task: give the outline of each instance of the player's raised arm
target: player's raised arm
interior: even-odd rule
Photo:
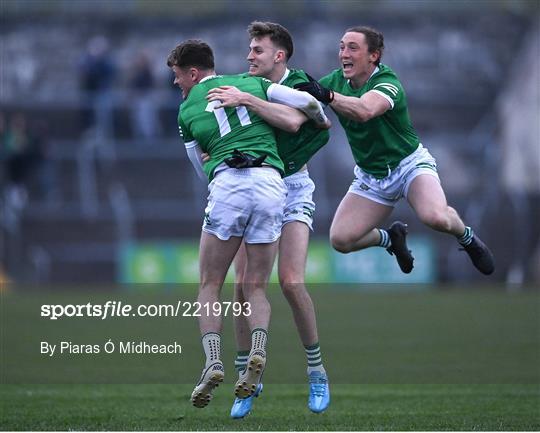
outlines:
[[[222,86],[209,90],[207,97],[208,101],[221,101],[215,108],[244,106],[255,113],[272,126],[279,128],[291,133],[297,132],[301,126],[308,118],[300,111],[284,105],[269,102],[259,98],[249,93],[240,91],[239,89],[233,86]]]
[[[298,89],[311,95],[323,103],[329,105],[337,112],[352,120],[363,123],[373,118],[381,115],[392,108],[391,100],[375,90],[369,91],[359,98],[354,96],[346,96],[326,88],[314,80],[295,86]]]

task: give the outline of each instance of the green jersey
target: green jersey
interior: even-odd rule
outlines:
[[[387,98],[393,107],[383,114],[363,123],[352,120],[336,112],[340,122],[345,131],[356,162],[361,169],[379,179],[387,176],[390,170],[395,169],[402,160],[416,150],[419,144],[419,139],[412,126],[408,112],[406,98],[403,88],[396,75],[388,66],[380,64],[378,68],[361,88],[357,89],[352,88],[348,80],[343,77],[342,69],[338,69],[319,80],[322,85],[346,96],[360,97],[368,91],[375,91]]]
[[[274,167],[283,174],[283,163],[279,157],[273,128],[255,114],[249,111],[244,106],[214,109],[218,101],[208,102],[206,98],[208,90],[221,86],[234,86],[241,90],[266,100],[266,93],[272,82],[263,78],[240,75],[232,76],[212,76],[204,79],[192,88],[188,96],[180,106],[178,117],[178,123],[180,131],[187,146],[195,141],[199,144],[202,150],[211,156],[210,160],[203,164],[203,169],[211,182],[213,178],[215,169],[229,157],[235,149],[255,157],[266,155],[265,163]]]
[[[314,122],[311,120],[302,125],[300,129],[297,133],[292,134],[279,129],[275,130],[279,154],[285,166],[285,176],[292,175],[302,168],[307,161],[324,145],[329,141],[329,131],[322,129],[316,127]],[[306,83],[308,79],[304,71],[300,70],[290,70],[288,74],[280,84],[293,88],[296,83]]]

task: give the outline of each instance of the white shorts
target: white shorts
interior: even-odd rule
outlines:
[[[230,168],[220,171],[208,186],[209,194],[202,230],[214,235],[223,240],[228,240],[231,236],[242,237],[246,243],[272,243],[280,237],[286,193],[286,188],[278,171],[270,167],[257,167],[259,168],[236,169]]]
[[[309,176],[308,170],[303,170],[287,177],[283,179],[287,189],[287,197],[284,210],[283,225],[295,221],[304,222],[312,231],[313,217],[315,209],[315,204],[312,199],[313,193],[315,189],[315,185],[313,181]]]
[[[425,174],[433,176],[440,182],[436,167],[436,161],[426,148],[425,149],[420,143],[418,149],[410,155],[402,160],[398,166],[386,177],[382,179],[378,179],[371,175],[363,171],[360,167],[356,166],[354,170],[355,178],[348,191],[384,205],[393,207],[401,197],[407,197],[408,191],[412,182],[418,175]]]

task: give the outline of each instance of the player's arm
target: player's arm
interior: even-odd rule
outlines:
[[[178,117],[178,127],[180,136],[184,143],[186,149],[187,155],[195,170],[199,178],[208,182],[208,179],[203,169],[202,150],[199,144],[195,138],[194,138],[189,129],[186,125],[180,111]]]
[[[318,127],[326,129],[330,128],[331,124],[324,112],[322,107],[314,97],[304,92],[300,92],[285,86],[273,83],[267,88],[267,96],[270,103],[282,104],[292,108],[300,110],[316,123]],[[260,101],[267,102],[250,94],[245,92],[241,92],[237,89],[229,86],[223,86],[209,91],[208,96],[212,100],[222,100],[222,106],[229,106],[246,105],[251,103],[260,105]],[[282,111],[287,116],[290,111]],[[303,118],[302,123],[307,119]]]
[[[360,122],[366,122],[371,119],[380,116],[388,110],[392,108],[392,106],[388,100],[375,91],[368,91],[359,98],[357,97],[345,96],[338,93],[334,93],[334,98],[330,105],[335,111],[350,119]]]
[[[286,86],[274,83],[267,89],[267,96],[270,101],[285,105],[302,111],[321,128],[330,129],[331,123],[325,114],[322,105],[312,96],[308,93],[295,90]]]
[[[372,90],[367,92],[359,98],[357,97],[346,96],[336,92],[323,86],[318,82],[309,76],[310,81],[296,85],[295,88],[310,94],[318,100],[325,104],[329,105],[337,112],[350,119],[360,122],[366,122],[371,119],[380,116],[388,110],[393,108],[393,101],[389,96],[378,90]]]
[[[284,105],[269,102],[259,98],[249,93],[240,91],[239,89],[233,86],[222,86],[210,90],[207,96],[207,100],[212,101],[216,100],[221,102],[215,108],[244,106],[251,111],[255,113],[272,126],[293,133],[297,132],[301,126],[308,118],[302,112]]]
[[[194,168],[199,178],[202,180],[209,181],[203,169],[203,163],[202,150],[200,146],[196,140],[192,140],[194,141],[186,142],[185,145],[188,157]]]

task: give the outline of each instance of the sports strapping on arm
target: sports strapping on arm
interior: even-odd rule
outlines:
[[[274,102],[298,109],[302,111],[320,127],[329,128],[330,123],[320,103],[312,96],[306,92],[301,92],[279,84],[273,83],[268,89],[267,94],[269,101]]]

